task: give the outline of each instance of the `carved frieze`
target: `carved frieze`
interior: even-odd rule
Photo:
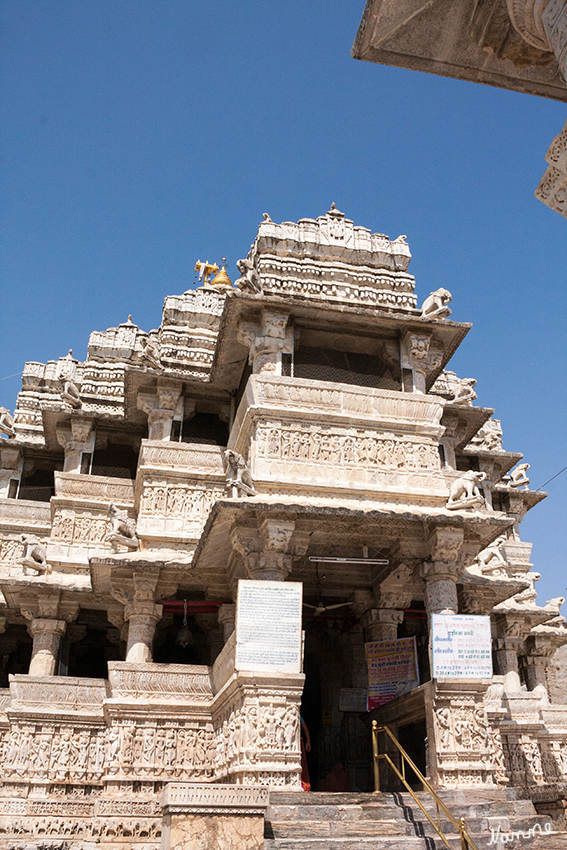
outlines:
[[[329,464],[334,466],[405,471],[425,471],[438,470],[440,466],[439,454],[435,445],[408,438],[403,438],[393,435],[387,436],[370,430],[329,428],[283,420],[258,423],[255,434],[256,448],[256,457],[261,458],[284,460],[288,462],[312,462],[318,465]]]

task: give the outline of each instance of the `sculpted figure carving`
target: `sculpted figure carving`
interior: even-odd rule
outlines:
[[[517,488],[523,485],[524,489],[528,489],[530,480],[526,473],[530,467],[530,463],[523,463],[516,466],[505,479],[509,481],[510,486]]]
[[[4,433],[9,437],[15,437],[14,421],[8,409],[4,407],[0,407],[0,433]]]
[[[48,566],[46,558],[46,549],[35,535],[21,534],[20,539],[24,546],[24,551],[19,563],[25,567],[29,567],[35,570],[39,573],[48,571]]]
[[[232,498],[237,498],[245,494],[255,497],[256,493],[249,470],[243,456],[236,452],[229,449],[224,452],[227,464],[227,475],[226,486]]]
[[[80,408],[82,404],[78,388],[72,380],[68,379],[62,379],[63,387],[61,394],[62,398],[70,404],[74,408]]]
[[[484,504],[484,500],[479,489],[479,484],[486,479],[486,473],[470,470],[466,472],[451,485],[448,502],[445,506],[449,509],[455,509],[463,507],[470,507]]]
[[[452,312],[448,305],[452,298],[451,293],[443,287],[434,292],[430,293],[429,297],[425,299],[422,308],[421,318],[447,318]]]
[[[475,387],[477,383],[476,379],[470,378],[462,378],[456,386],[454,385],[453,393],[454,395],[453,402],[456,404],[471,406],[473,400],[477,398],[477,395],[473,388]]]
[[[501,549],[507,538],[503,535],[497,538],[478,554],[476,560],[482,572],[490,572],[496,574],[501,574],[506,571],[507,563],[502,553]]]
[[[142,337],[141,342],[143,349],[140,355],[141,360],[146,362],[155,368],[161,368],[160,355],[160,346],[158,341],[154,337],[148,336],[146,337]]]
[[[258,273],[253,264],[253,262],[245,258],[237,261],[236,265],[241,275],[242,276],[235,281],[235,286],[245,291],[246,290],[261,294],[262,290],[261,282]]]
[[[130,519],[126,510],[118,508],[115,504],[111,504],[109,510],[111,518],[111,532],[105,536],[105,541],[110,542],[114,551],[118,551],[118,544],[123,545],[130,549],[137,549],[139,546],[139,540],[136,534],[136,528],[134,522]]]

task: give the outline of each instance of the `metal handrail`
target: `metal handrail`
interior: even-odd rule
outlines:
[[[387,726],[379,726],[375,719],[372,723],[372,739],[375,792],[380,792],[379,759],[385,759],[391,767],[444,843],[449,850],[453,850],[441,828],[441,811],[445,817],[456,829],[461,839],[461,850],[478,850],[477,846],[467,833],[465,817],[460,817],[458,822],[453,816],[393,734]],[[433,819],[406,780],[406,763],[413,771],[425,790],[434,800],[436,807],[436,823]],[[378,732],[385,732],[398,750],[401,756],[401,772],[394,763],[388,753],[379,753],[378,738]]]

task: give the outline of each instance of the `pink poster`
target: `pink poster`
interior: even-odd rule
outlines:
[[[399,639],[366,643],[366,652],[368,672],[368,711],[392,700],[397,696],[410,690],[419,684],[419,673],[418,669],[415,637],[408,637]]]

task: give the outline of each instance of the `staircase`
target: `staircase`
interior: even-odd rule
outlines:
[[[415,850],[440,850],[446,846],[408,793],[312,793],[275,791],[270,794],[270,804],[265,817],[265,850]],[[531,801],[516,799],[515,789],[469,790],[465,791],[442,791],[438,794],[455,818],[465,817],[469,834],[480,850],[499,850],[504,847],[514,850],[567,850],[567,833],[554,831],[549,816],[537,814]],[[461,850],[460,838],[448,821],[442,821],[441,826],[453,850]],[[431,797],[421,792],[417,796],[435,820],[435,805]],[[527,832],[537,824],[543,829],[543,834]]]

